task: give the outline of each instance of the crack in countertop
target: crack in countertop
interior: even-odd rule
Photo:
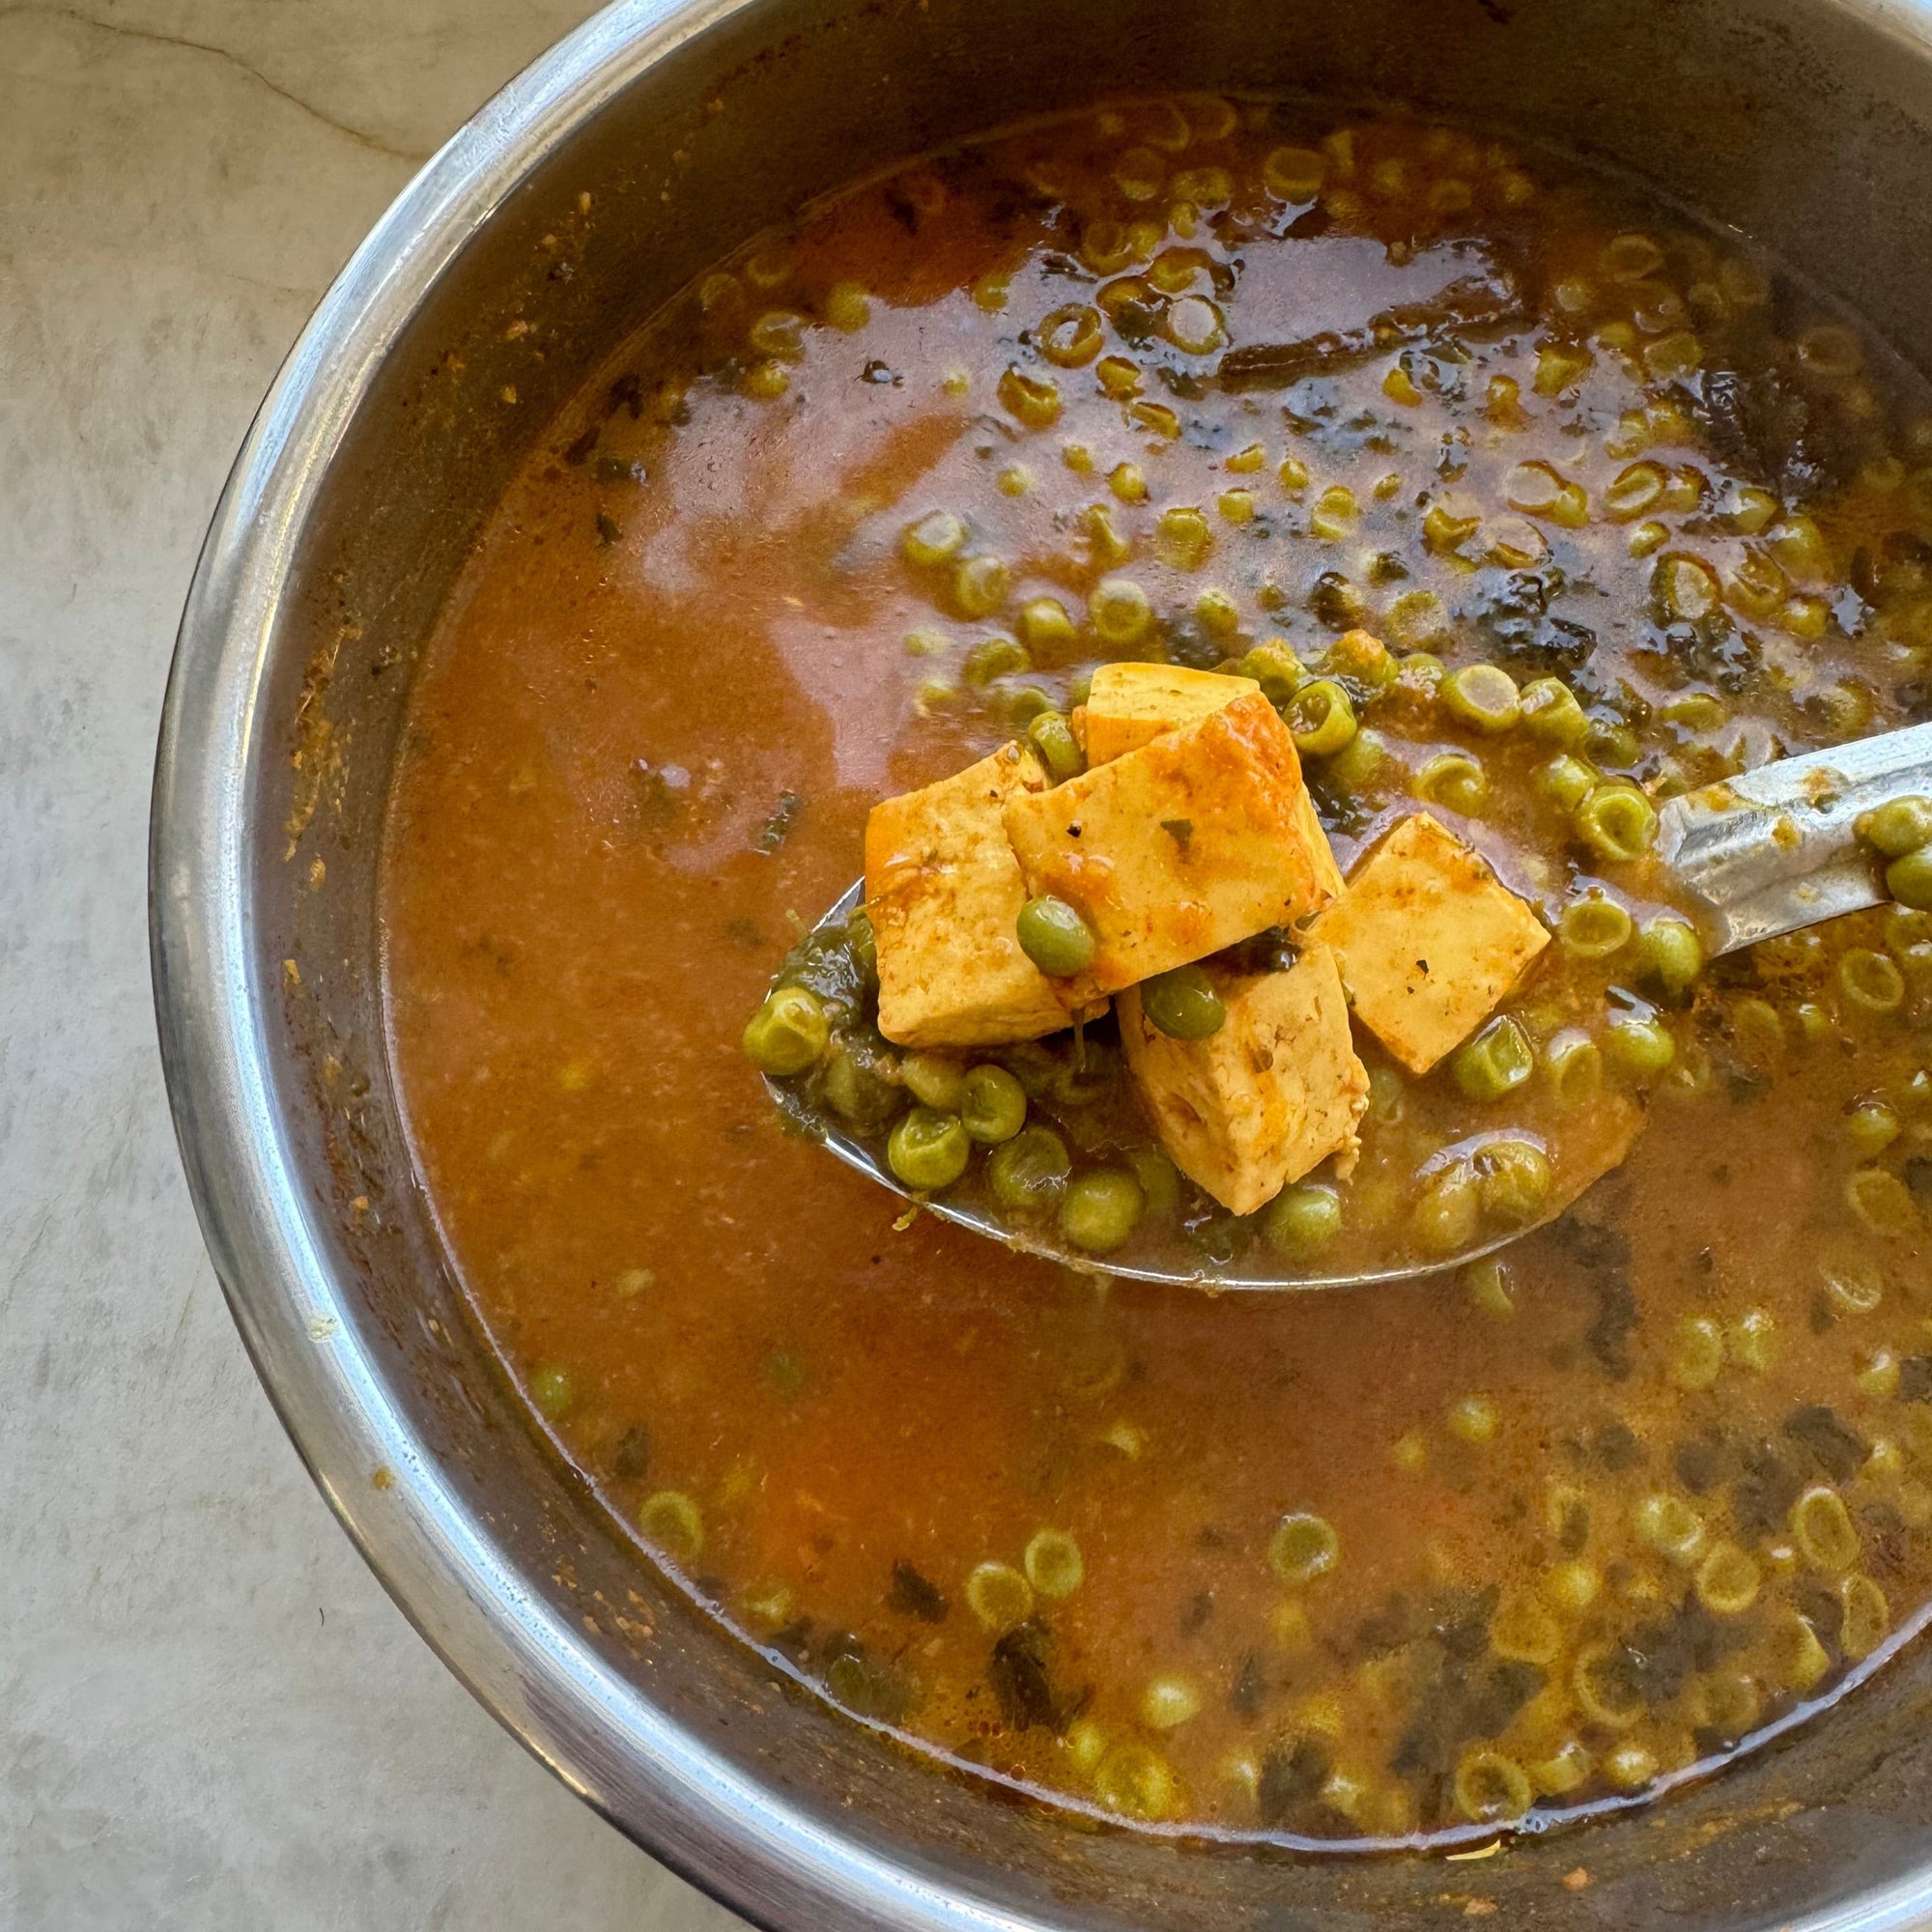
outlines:
[[[0,5],[0,19],[34,16],[64,20],[109,35],[209,56],[233,67],[319,124],[371,153],[415,167],[421,165],[433,150],[412,151],[401,149],[335,118],[283,86],[228,48],[151,29],[105,20],[72,8],[40,4]]]

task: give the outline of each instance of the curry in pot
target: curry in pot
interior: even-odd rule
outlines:
[[[504,500],[422,662],[389,816],[383,898],[392,1057],[422,1179],[479,1319],[553,1435],[647,1548],[735,1630],[848,1711],[975,1773],[1140,1827],[1335,1845],[1443,1838],[1635,1802],[1774,1734],[1877,1665],[1932,1601],[1932,915],[1919,816],[1876,826],[1899,904],[1713,960],[1651,853],[1657,806],[1683,789],[1932,713],[1932,412],[1919,380],[1817,295],[1632,186],[1451,128],[1197,97],[1113,104],[923,159],[758,239],[653,318],[545,441]],[[1218,1176],[1161,1126],[1122,1007],[1183,1057],[1236,1041],[1250,990],[1318,955],[1321,919],[1232,933],[1206,963],[1101,990],[1043,926],[1021,951],[1073,997],[1025,1036],[919,1034],[881,1009],[877,930],[800,941],[867,863],[867,817],[994,758],[1025,758],[1046,802],[1107,768],[1094,733],[1145,694],[1208,678],[1279,738],[1347,894],[1378,864],[1460,866],[1516,937],[1492,981],[1454,954],[1455,1027],[1421,1045],[1348,983],[1348,1131],[1284,1164],[1258,1142]],[[1598,1173],[1579,1204],[1496,1259],[1351,1294],[1221,1296],[1109,1276],[1135,1254],[1303,1265],[1439,1254]],[[1077,1271],[1005,1253],[899,1204],[783,1130],[758,1074],[805,1083],[917,1186],[972,1189],[1016,1218],[1054,1216],[1094,1264]],[[973,1008],[961,959],[936,951],[931,1013]],[[1164,806],[1127,815],[1150,839],[1186,847],[1196,821]]]

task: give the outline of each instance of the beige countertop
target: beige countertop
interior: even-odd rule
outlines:
[[[571,1932],[724,1932],[737,1923],[628,1845],[496,1728],[416,1637],[338,1530],[270,1411],[223,1306],[188,1206],[165,1108],[147,983],[144,881],[148,780],[172,638],[198,547],[233,452],[279,361],[340,262],[425,156],[494,89],[582,15],[581,0],[100,0],[87,6],[0,5],[0,1927],[30,1932],[569,1927]]]

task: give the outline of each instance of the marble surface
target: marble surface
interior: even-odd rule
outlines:
[[[273,1419],[224,1310],[185,1193],[164,1103],[149,997],[143,852],[151,762],[172,637],[197,549],[231,457],[275,367],[336,267],[417,165],[477,103],[586,11],[575,0],[103,0],[89,6],[0,5],[0,1927],[47,1932],[570,1926],[573,1932],[724,1932],[739,1923],[618,1838],[495,1727],[414,1635],[339,1532]]]

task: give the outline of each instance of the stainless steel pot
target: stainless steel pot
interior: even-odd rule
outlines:
[[[152,839],[153,957],[163,1051],[184,1158],[216,1268],[270,1395],[342,1522],[421,1633],[515,1735],[611,1821],[715,1894],[768,1927],[1028,1932],[1031,1927],[1322,1928],[1445,1919],[1493,1901],[1509,1924],[1872,1927],[1932,1922],[1932,1647],[1919,1645],[1835,1713],[1678,1800],[1473,1861],[1319,1859],[1096,1831],[993,1796],[841,1719],[720,1632],[637,1561],[579,1482],[541,1448],[464,1315],[401,1142],[379,1025],[373,872],[381,815],[415,652],[481,522],[525,447],[624,330],[720,250],[841,179],[965,131],[1118,88],[1193,86],[1400,100],[1596,154],[1757,237],[1859,305],[1923,367],[1932,349],[1932,9],[1849,0],[621,0],[508,88],[428,166],[360,249],[313,320],[255,422],[210,533],[182,626],[159,752]]]

